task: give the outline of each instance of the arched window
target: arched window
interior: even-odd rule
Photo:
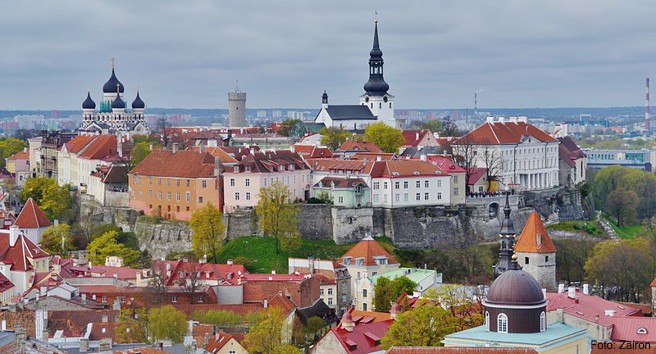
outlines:
[[[497,332],[502,333],[508,333],[508,320],[507,316],[503,313],[502,313],[498,315],[497,320]]]
[[[366,298],[367,296],[367,289],[363,289],[363,297]]]
[[[485,321],[486,331],[489,331],[490,330],[489,313],[487,310],[485,313]]]
[[[540,330],[541,332],[546,331],[546,316],[544,311],[542,311],[540,315]]]

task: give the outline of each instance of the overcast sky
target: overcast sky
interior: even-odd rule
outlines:
[[[88,89],[97,103],[111,71],[110,57],[116,58],[116,71],[131,103],[137,89],[149,107],[227,108],[227,92],[235,89],[235,79],[248,95],[247,107],[319,107],[323,90],[327,90],[331,104],[356,104],[368,76],[367,62],[372,43],[374,10],[378,10],[380,42],[385,62],[385,76],[398,108],[473,108],[473,94],[479,92],[478,107],[574,107],[643,106],[645,77],[656,77],[656,1],[557,0],[543,1],[436,0],[416,1],[316,1],[302,0],[270,1],[162,1],[73,1],[3,1],[0,6],[0,109],[79,109]]]

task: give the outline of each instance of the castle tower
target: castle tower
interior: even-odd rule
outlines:
[[[382,122],[395,128],[398,126],[394,117],[394,96],[388,93],[389,86],[385,81],[383,75],[383,68],[384,62],[382,56],[383,54],[380,48],[377,25],[377,19],[375,23],[373,46],[370,52],[369,67],[369,79],[364,86],[365,94],[360,97],[360,104],[365,105],[369,107],[373,115],[377,117],[377,121]]]
[[[556,290],[556,248],[541,220],[539,214],[534,211],[530,216],[515,245],[515,251],[518,258],[518,262],[524,270],[533,276],[540,284],[544,288],[551,290]]]
[[[506,202],[503,210],[504,212],[504,217],[499,235],[500,248],[499,253],[499,259],[497,263],[494,267],[494,274],[495,278],[499,277],[504,272],[510,268],[513,254],[516,234],[514,228],[513,222],[510,218],[511,210],[509,203],[509,194],[506,194]]]
[[[228,127],[246,127],[247,125],[245,116],[246,104],[246,93],[241,91],[237,87],[234,92],[228,92],[229,114],[229,118]]]

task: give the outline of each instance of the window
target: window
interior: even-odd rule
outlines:
[[[404,202],[408,202],[409,198],[408,193],[404,193]]]
[[[437,199],[440,200],[442,199],[442,194],[443,193],[439,192],[437,194]]]
[[[158,178],[157,184],[160,185],[161,185],[161,178]]]
[[[328,288],[328,295],[332,295],[333,293],[333,288]]]
[[[230,186],[233,187],[235,186],[235,180],[236,179],[232,178],[230,180]]]
[[[498,315],[497,320],[497,332],[502,333],[508,333],[508,319],[506,315],[502,313]]]
[[[236,201],[240,200],[240,194],[239,192],[235,192],[235,199]]]
[[[363,298],[366,298],[367,296],[367,289],[363,289]]]
[[[374,182],[373,185],[373,189],[375,190],[379,190],[380,188],[380,183],[378,182]]]
[[[206,180],[202,180],[201,182],[201,186],[202,188],[206,188],[207,186],[207,182]]]
[[[186,201],[189,202],[190,202],[190,192],[188,191],[186,192],[185,193]]]
[[[421,182],[420,181],[416,181],[416,188],[420,188],[421,186]]]
[[[172,295],[172,301],[173,303],[177,303],[177,295]]]
[[[186,186],[189,187],[190,185],[190,181],[188,178],[186,181]]]
[[[429,193],[425,193],[424,196],[424,200],[429,200]]]
[[[384,182],[383,185],[383,189],[386,189],[384,190],[388,189],[388,182]]]
[[[334,298],[330,297],[328,299],[328,304],[329,306],[333,305],[333,299]]]
[[[320,288],[320,296],[323,296],[324,294],[324,289],[322,288]]]
[[[421,200],[421,193],[416,193],[416,200],[419,201]]]
[[[201,295],[199,295],[198,298],[198,303],[203,303],[204,301],[204,297]]]
[[[180,180],[178,180],[180,179],[176,180],[176,186],[178,186],[179,188],[180,184]]]
[[[400,200],[400,194],[396,193],[395,196],[395,202],[399,202]]]
[[[181,196],[180,192],[176,192],[176,201],[180,201],[181,200]]]
[[[409,183],[408,181],[404,181],[404,189],[410,188],[409,187]]]
[[[107,301],[107,297],[108,296],[104,295],[102,297],[102,302],[106,303]]]
[[[426,180],[424,184],[425,186],[425,188],[429,188],[430,184],[428,180]]]
[[[153,196],[153,192],[152,189],[148,191],[150,192],[148,193],[150,198],[151,197]]]
[[[388,199],[387,197],[389,196],[386,194],[384,194],[383,197],[383,202],[386,203],[387,203]]]
[[[246,178],[246,182],[244,183],[246,183],[246,187],[250,187],[251,185],[251,180],[250,178]]]
[[[489,317],[489,313],[487,310],[485,313],[485,321],[486,331],[489,331],[490,329]]]
[[[458,176],[456,175],[455,174],[453,179],[454,183],[458,183]]]
[[[540,331],[542,332],[546,330],[546,316],[544,311],[542,311],[540,315]]]
[[[441,183],[442,181],[441,180],[437,180],[437,187],[440,188],[441,188]]]
[[[198,203],[203,203],[203,198],[204,197],[200,196],[198,198]]]
[[[549,262],[549,256],[545,256],[545,262]]]
[[[398,182],[395,182],[395,187],[393,188],[398,189],[400,188],[400,182],[396,181]]]
[[[454,193],[454,195],[458,195],[459,193],[459,188],[457,187],[455,187],[453,191]]]
[[[375,202],[379,202],[379,195],[377,194],[376,193],[373,197],[373,201]]]
[[[153,177],[149,177],[149,184],[151,184],[152,186],[153,182]]]
[[[363,311],[367,311],[367,303],[363,303],[362,305]]]
[[[139,191],[138,193],[139,197],[142,197],[142,191]]]
[[[344,199],[343,196],[339,196],[338,198],[338,202],[339,204],[343,204],[344,203]]]
[[[167,185],[168,186],[170,186],[170,179],[168,178],[166,179]]]
[[[158,191],[157,194],[157,199],[160,200],[161,200],[162,196],[162,193]]]
[[[171,192],[167,192],[167,200],[169,200],[170,202],[171,198]]]
[[[246,200],[251,200],[251,194],[250,192],[246,192]]]
[[[529,264],[529,257],[525,257],[525,264]]]

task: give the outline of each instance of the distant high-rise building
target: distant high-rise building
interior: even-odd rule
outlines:
[[[246,92],[242,92],[237,89],[233,92],[228,92],[229,112],[229,127],[243,127],[247,126],[245,114],[246,108]]]
[[[261,110],[262,111],[257,111],[257,118],[266,118],[267,116],[267,111]]]

